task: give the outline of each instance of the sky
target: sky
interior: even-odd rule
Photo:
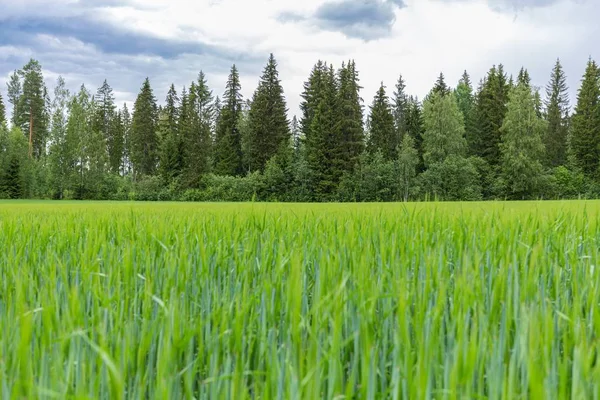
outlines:
[[[231,65],[235,63],[240,71],[243,96],[250,99],[270,53],[275,55],[291,116],[299,113],[300,93],[313,65],[320,59],[339,67],[344,60],[355,59],[363,88],[360,95],[368,106],[382,81],[387,86],[390,96],[400,73],[405,78],[408,93],[422,97],[430,90],[441,71],[453,87],[466,69],[475,85],[493,65],[503,63],[506,71],[516,76],[522,65],[529,70],[534,85],[545,87],[556,59],[560,58],[567,74],[571,97],[571,105],[575,104],[578,87],[589,56],[600,62],[600,24],[596,21],[600,11],[600,0],[198,0],[0,0],[0,92],[6,102],[6,83],[10,74],[33,57],[41,62],[48,87],[51,93],[60,74],[73,92],[83,84],[93,92],[106,80],[113,87],[117,102],[132,104],[145,78],[149,77],[157,99],[162,104],[171,82],[180,90],[204,71],[214,95],[222,95]]]

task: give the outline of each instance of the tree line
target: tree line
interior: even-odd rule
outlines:
[[[532,85],[528,71],[522,68],[516,77],[509,76],[502,65],[493,66],[475,88],[467,71],[453,89],[441,73],[431,90],[422,100],[406,93],[405,82],[401,75],[391,91],[382,83],[367,108],[362,102],[359,75],[355,62],[351,60],[338,67],[318,60],[304,84],[299,116],[290,119],[275,57],[271,54],[251,99],[242,99],[239,72],[233,64],[222,97],[214,96],[203,73],[179,92],[172,84],[164,102],[159,106],[148,78],[143,83],[132,110],[116,106],[113,91],[107,81],[93,94],[83,84],[77,93],[70,93],[60,76],[51,95],[45,86],[41,64],[33,59],[12,74],[7,85],[7,100],[13,107],[9,117],[0,93],[0,198],[107,199],[210,201],[374,201],[522,199],[600,197],[600,67],[590,58],[579,89],[576,107],[571,109],[565,72],[557,59],[544,93]]]

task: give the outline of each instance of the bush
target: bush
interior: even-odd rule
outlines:
[[[453,155],[448,157],[442,162],[432,164],[429,169],[421,175],[422,186],[426,197],[449,201],[472,201],[481,200],[482,196],[481,191],[480,177],[476,167],[472,164],[470,160],[463,157]]]

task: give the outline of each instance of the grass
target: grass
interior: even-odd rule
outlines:
[[[458,399],[526,399],[600,398],[600,364],[597,360],[600,326],[600,270],[598,263],[600,202],[561,202],[327,205],[23,202],[0,202],[0,394],[1,398],[118,399],[231,399]]]

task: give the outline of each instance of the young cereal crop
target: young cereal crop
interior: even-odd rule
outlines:
[[[8,399],[424,399],[591,399],[600,397],[600,366],[598,352],[600,325],[599,202],[318,205],[238,204],[24,203],[0,203],[0,397]]]

